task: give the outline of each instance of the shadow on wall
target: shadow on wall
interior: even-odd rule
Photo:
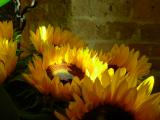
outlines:
[[[26,25],[23,31],[23,37],[24,41],[29,41],[29,35],[30,35],[29,31],[32,30],[34,31],[38,26],[42,25],[46,25],[50,24],[54,26],[59,26],[63,28],[67,28],[68,30],[69,26],[68,23],[69,17],[71,13],[70,7],[71,5],[71,0],[37,0],[37,6],[32,9],[31,11],[26,14]],[[26,0],[22,0],[21,2],[22,4],[22,8],[29,4],[31,0],[27,1]]]
[[[38,2],[36,7],[31,10],[31,11],[26,14],[26,18],[28,23],[27,22],[27,26],[31,26],[32,29],[34,24],[35,28],[36,27],[39,25],[43,24],[48,25],[46,24],[51,24],[55,26],[67,27],[68,19],[71,12],[70,8],[71,4],[70,0],[37,0]],[[23,2],[24,1],[26,0],[22,0],[22,4]],[[23,4],[22,6],[24,6]]]

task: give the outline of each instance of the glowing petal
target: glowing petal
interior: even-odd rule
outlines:
[[[113,68],[109,68],[108,71],[110,77],[111,75],[111,78],[114,74],[114,69]]]
[[[42,27],[39,27],[40,32],[40,36],[43,41],[45,42],[47,39],[47,31],[45,26],[40,26]]]
[[[137,88],[138,90],[143,87],[147,85],[148,87],[147,93],[151,94],[152,90],[153,90],[154,82],[154,76],[150,76],[150,77],[143,81]]]

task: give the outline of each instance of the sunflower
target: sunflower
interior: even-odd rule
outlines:
[[[91,55],[89,51],[89,49],[75,48],[71,49],[68,45],[64,47],[51,47],[45,50],[43,54],[43,61],[40,57],[35,57],[34,62],[33,64],[29,62],[29,67],[31,74],[27,75],[28,74],[24,74],[25,77],[27,81],[28,81],[39,89],[40,92],[48,94],[50,91],[53,96],[62,97],[68,99],[72,98],[72,94],[74,90],[78,93],[79,90],[77,85],[79,84],[81,79],[83,79],[83,78],[85,74],[89,77],[94,81],[97,77],[101,77],[101,73],[104,72],[107,67],[107,64],[103,64],[103,62],[99,60],[95,55],[95,57],[91,57]],[[39,74],[39,76],[36,75]],[[47,85],[47,90],[46,88]]]
[[[68,44],[72,47],[74,46],[80,48],[80,47],[84,47],[85,45],[84,41],[83,41],[72,33],[72,32],[65,30],[63,30],[58,27],[55,28],[50,25],[48,25],[47,29],[45,26],[41,26],[37,29],[35,33],[32,31],[29,33],[31,34],[30,38],[35,48],[35,49],[41,53],[44,51],[45,47],[51,46],[55,45],[53,46],[61,46],[67,44]]]
[[[47,95],[51,94],[57,98],[61,98],[62,97],[68,99],[72,98],[71,97],[71,92],[74,91],[76,91],[76,89],[74,90],[74,86],[76,87],[78,87],[74,85],[80,81],[76,77],[71,79],[73,79],[73,81],[70,85],[70,83],[64,84],[65,80],[62,80],[58,77],[60,76],[53,76],[49,68],[49,65],[48,68],[44,64],[44,62],[41,57],[35,56],[34,55],[33,62],[34,63],[30,62],[28,66],[29,66],[30,73],[28,74],[24,73],[23,75],[26,81],[39,90],[39,92],[45,95]],[[69,74],[65,73],[66,72],[62,70],[60,71],[64,73],[62,74],[67,74],[64,76],[68,77],[66,76]],[[59,71],[58,69],[57,71]]]
[[[83,78],[83,74],[87,75],[89,77],[93,80],[94,80],[98,77],[101,77],[101,73],[103,73],[107,68],[107,64],[100,61],[96,54],[93,56],[91,56],[91,53],[89,49],[87,48],[75,48],[71,49],[70,46],[65,46],[63,47],[53,47],[46,49],[44,53],[43,54],[43,58],[45,62],[45,66],[50,66],[51,70],[52,70],[53,66],[56,65],[62,65],[67,66],[69,72],[75,76],[77,76],[81,79]]]
[[[130,50],[128,46],[123,45],[123,44],[119,46],[116,43],[111,50],[112,51],[110,51],[106,53],[101,52],[100,51],[99,56],[101,60],[107,62],[108,64],[109,69],[110,67],[115,69],[115,70],[119,68],[125,67],[126,68],[128,73],[133,74],[139,78],[141,78],[143,76],[148,74],[150,70],[151,66],[151,63],[148,63],[148,58],[145,56],[140,57],[140,55],[139,51],[135,51],[134,49]]]
[[[5,22],[0,22],[0,39],[4,39],[11,40],[13,35],[13,25],[12,21],[6,22],[8,21],[3,21]]]
[[[151,94],[151,92],[153,88],[154,81],[154,77],[152,76],[143,81],[138,87],[135,85],[130,84],[128,81],[132,81],[126,79],[124,73],[122,76],[123,70],[119,69],[118,69],[113,76],[111,80],[108,80],[108,76],[104,77],[107,85],[106,87],[103,87],[100,81],[97,78],[94,82],[88,78],[86,78],[83,80],[81,85],[82,93],[81,97],[75,94],[74,93],[74,97],[75,101],[70,102],[65,115],[58,113],[60,112],[55,112],[55,116],[56,115],[58,119],[63,120],[119,120],[117,119],[124,120],[159,120],[160,118],[160,93]]]
[[[16,52],[17,46],[16,42],[11,40],[9,41],[10,40],[1,39],[0,42],[0,77],[1,75],[0,79],[0,83],[2,83],[8,75],[12,74],[11,73],[14,69],[16,65],[17,59]]]

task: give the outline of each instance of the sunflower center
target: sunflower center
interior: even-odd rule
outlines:
[[[118,68],[121,68],[116,65],[108,65],[108,68],[113,68],[115,72]]]
[[[1,62],[4,66],[5,65],[4,61],[0,59],[0,64]]]
[[[68,71],[70,73],[74,76],[76,76],[80,79],[82,79],[84,77],[85,73],[79,68],[75,65],[71,64],[67,67],[69,68]]]
[[[81,80],[84,76],[84,73],[80,70],[82,69],[80,69],[74,65],[70,64],[71,65],[65,64],[57,64],[59,65],[55,64],[57,65],[52,65],[48,67],[46,71],[47,73],[47,74],[51,80],[56,76],[57,76],[59,77],[61,82],[64,84],[69,83],[67,82],[71,83],[74,76],[76,76],[80,78]]]
[[[85,114],[82,118],[82,120],[135,120],[134,115],[130,112],[126,111],[122,108],[116,105],[105,104],[107,105],[103,105],[99,106]]]

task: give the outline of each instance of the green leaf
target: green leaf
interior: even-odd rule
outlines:
[[[0,0],[0,7],[1,7],[8,3],[10,0]]]
[[[12,100],[9,96],[7,92],[0,86],[0,120],[18,120],[19,118],[17,112],[17,110],[13,102],[12,101]]]

